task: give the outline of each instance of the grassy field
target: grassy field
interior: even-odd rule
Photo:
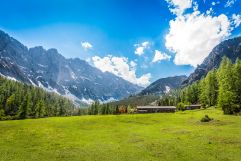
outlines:
[[[82,161],[94,160],[103,161],[113,160],[126,161],[124,160],[135,161],[162,160],[168,161],[181,160],[185,161],[189,160],[194,161],[224,160],[237,161],[241,160],[241,116],[224,116],[221,111],[212,109],[207,110],[202,110],[179,112],[172,114],[143,114],[129,115],[107,116],[91,116],[69,117],[62,117],[38,119],[34,119],[10,121],[4,121],[0,122],[0,161]],[[211,122],[201,124],[200,119],[206,114],[215,119]]]

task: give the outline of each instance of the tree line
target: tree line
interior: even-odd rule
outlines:
[[[28,85],[18,82],[10,80],[0,76],[0,120],[13,119],[37,118],[43,117],[54,116],[67,116],[74,115],[78,114],[78,110],[73,103],[69,100],[57,94],[47,92],[40,88]]]
[[[123,102],[102,104],[97,101],[87,108],[78,108],[69,100],[57,94],[47,92],[40,88],[13,81],[0,77],[0,120],[13,119],[38,118],[43,117],[60,116],[83,115],[104,115],[111,114],[134,113],[136,109],[135,108],[140,100],[144,105],[160,97],[159,96],[147,97],[144,100],[143,97],[139,97],[132,100],[132,102]],[[181,89],[172,90],[167,94],[162,96],[157,102],[158,105],[162,105],[169,106],[169,105],[176,106],[180,110],[185,109],[185,105],[194,104],[201,104],[203,108],[214,106],[220,108],[224,111],[224,114],[234,114],[241,113],[241,60],[237,59],[236,63],[233,64],[227,57],[224,57],[219,68],[211,71],[201,80],[194,83]]]
[[[135,113],[136,108],[135,107],[137,106],[129,105],[118,105],[110,103],[106,103],[102,104],[98,101],[94,101],[96,102],[92,103],[90,107],[86,108],[79,109],[79,115],[106,115],[110,114],[114,115],[121,114],[131,114]]]
[[[208,72],[208,73],[203,79],[192,84],[184,88],[171,91],[168,95],[163,96],[158,102],[159,105],[174,105],[178,107],[176,108],[183,109],[184,105],[195,104],[201,104],[205,108],[213,106],[223,109],[224,114],[236,114],[241,112],[241,60],[237,59],[234,65],[229,58],[224,57],[221,63],[219,68]]]
[[[176,106],[180,110],[185,110],[185,105],[196,104],[200,104],[204,108],[213,107],[221,108],[224,112],[224,114],[236,114],[241,112],[241,60],[237,59],[234,65],[229,58],[224,57],[221,63],[219,68],[209,71],[207,75],[199,81],[197,81],[187,86],[180,89],[171,90],[168,94],[160,96],[132,96],[122,101],[118,101],[113,103],[104,104],[100,104],[98,101],[93,103],[89,108],[85,109],[81,109],[80,114],[84,114],[95,115],[99,114],[102,115],[111,114],[134,113],[137,105],[146,105],[151,103],[158,99],[157,105],[162,106]]]

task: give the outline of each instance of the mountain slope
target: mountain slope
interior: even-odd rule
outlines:
[[[204,61],[204,62],[195,69],[194,73],[191,74],[183,83],[184,86],[192,83],[204,77],[210,70],[218,68],[222,60],[222,57],[226,56],[227,57],[233,62],[235,62],[237,58],[240,58],[241,60],[241,37],[238,37],[224,41],[215,47],[209,55]]]
[[[6,77],[18,80],[18,81],[44,88],[46,90],[55,92],[72,99],[77,102],[83,102],[88,103],[92,100],[108,101],[111,100],[120,99],[141,90],[142,88],[112,74],[107,72],[103,73],[98,69],[90,65],[86,62],[77,58],[75,59],[67,59],[58,53],[57,49],[52,49],[46,50],[42,47],[35,47],[29,49],[19,42],[0,30],[0,74]]]
[[[188,78],[184,75],[181,76],[176,76],[172,77],[162,78],[156,81],[151,84],[146,88],[140,92],[140,95],[159,94],[164,94],[168,92],[172,89],[175,89],[181,86],[182,82],[186,79]]]

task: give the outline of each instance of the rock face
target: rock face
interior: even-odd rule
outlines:
[[[240,58],[241,60],[241,37],[238,37],[224,41],[215,47],[209,55],[204,61],[201,65],[199,65],[193,73],[183,82],[183,86],[185,86],[203,78],[203,77],[207,75],[207,73],[211,70],[219,67],[223,57],[225,56],[229,58],[232,62],[235,62],[237,58]]]
[[[151,84],[146,88],[140,92],[140,95],[159,94],[157,95],[161,94],[164,94],[169,92],[170,90],[175,89],[181,86],[182,82],[186,79],[188,78],[184,75],[180,76],[176,76],[172,77],[162,78],[156,81]]]
[[[0,30],[0,75],[25,83],[44,88],[44,89],[55,92],[70,98],[76,102],[85,103],[89,103],[93,100],[107,101],[114,100],[118,100],[131,94],[141,91],[142,88],[110,73],[106,72],[104,73],[98,69],[90,65],[86,62],[77,58],[75,59],[67,59],[58,53],[56,49],[45,50],[42,46],[28,49],[27,47]]]

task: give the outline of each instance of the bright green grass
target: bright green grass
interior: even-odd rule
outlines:
[[[126,160],[133,161],[163,160],[167,161],[186,160],[197,161],[222,160],[241,161],[241,116],[229,116],[223,115],[221,111],[212,109],[206,110],[198,110],[194,111],[178,112],[174,114],[143,114],[129,115],[107,116],[91,116],[69,117],[62,117],[38,119],[33,119],[13,121],[4,121],[0,122],[0,161],[79,161],[95,160],[102,161],[115,160],[124,161]],[[206,113],[215,120],[208,123],[201,123],[200,120]]]

